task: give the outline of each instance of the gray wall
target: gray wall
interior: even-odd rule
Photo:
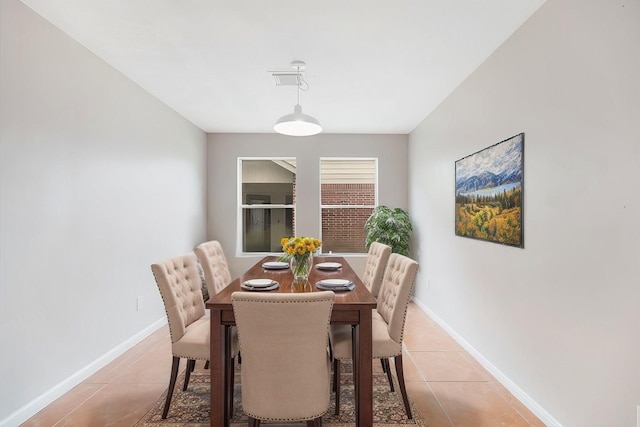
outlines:
[[[188,251],[205,238],[206,137],[204,133],[16,0],[1,0],[0,127],[0,424],[16,425],[24,414],[36,410],[149,333],[166,315],[150,270],[150,264]],[[143,296],[143,311],[136,311],[136,299]]]
[[[638,174],[640,135],[636,122],[640,114],[640,13],[638,1],[550,0],[410,135],[322,135],[301,139],[272,135],[209,135],[206,155],[205,134],[15,0],[0,1],[0,380],[0,424],[14,425],[22,415],[52,399],[150,332],[165,316],[148,264],[188,251],[199,241],[215,238],[224,243],[234,276],[256,260],[236,257],[236,157],[241,156],[295,156],[308,174],[297,176],[306,199],[298,205],[299,234],[318,235],[319,211],[318,159],[322,156],[374,156],[380,158],[380,204],[410,208],[415,227],[414,254],[421,264],[416,291],[417,300],[548,423],[570,426],[633,426],[640,397],[640,298],[639,205]],[[453,236],[454,161],[524,130],[525,135],[525,250]],[[144,297],[143,311],[136,312],[136,297]],[[353,258],[358,269],[363,258]]]
[[[296,189],[296,235],[320,237],[320,208],[319,157],[378,157],[379,204],[408,209],[407,156],[407,135],[356,135],[324,134],[301,138],[296,138],[273,134],[213,134],[208,136],[208,225],[207,229],[209,238],[218,240],[222,243],[234,277],[255,263],[259,258],[251,256],[239,257],[241,248],[236,247],[237,185],[237,157],[296,157],[297,166]],[[347,258],[357,272],[365,268],[362,255]]]
[[[410,134],[409,142],[410,181],[410,210],[416,227],[415,254],[421,264],[415,298],[470,347],[483,362],[551,425],[580,426],[636,426],[636,405],[640,404],[640,227],[639,165],[640,161],[640,1],[550,0]],[[520,132],[525,132],[524,230],[525,250],[454,236],[454,161]]]

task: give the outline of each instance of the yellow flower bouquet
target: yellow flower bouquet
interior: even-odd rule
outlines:
[[[294,236],[292,237],[285,237],[281,239],[282,248],[284,253],[282,260],[289,260],[293,274],[296,279],[307,279],[309,273],[312,265],[312,255],[318,250],[321,245],[321,241],[315,238],[307,237]]]

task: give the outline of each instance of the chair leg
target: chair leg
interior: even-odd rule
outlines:
[[[328,342],[329,358],[329,359],[332,363],[334,361],[331,341],[329,338]]]
[[[318,418],[312,420],[308,420],[307,423],[307,427],[321,427],[322,425],[322,417],[318,417]]]
[[[235,359],[231,357],[230,364],[230,371],[229,375],[228,382],[229,387],[227,391],[228,401],[227,401],[229,417],[233,417],[233,408],[234,392],[235,370]]]
[[[380,359],[382,364],[384,365],[384,372],[386,372],[387,376],[390,386],[390,391],[394,393],[394,386],[388,357],[383,359]]]
[[[171,400],[175,385],[179,366],[180,361],[180,357],[173,356],[172,363],[172,367],[170,377],[170,381],[169,386],[167,391],[167,395],[163,412],[162,419],[166,419],[170,405]]]
[[[259,427],[260,425],[260,421],[261,420],[250,417],[248,419],[248,426],[251,427]]]
[[[209,369],[209,366],[210,362],[208,359],[205,364],[204,369]]]
[[[380,361],[383,373],[386,373],[387,371],[387,369],[385,363],[385,359],[383,358],[381,359],[380,360]]]
[[[339,362],[337,359],[334,359],[332,363],[333,368],[332,387],[332,392],[336,392],[336,390],[338,378],[339,373],[336,372],[336,365],[340,363]]]
[[[233,400],[234,382],[235,360],[232,354],[231,348],[232,346],[232,335],[230,326],[225,326],[225,330],[224,337],[225,341],[224,368],[224,380],[225,394],[227,395],[227,399],[223,403],[226,414],[230,419],[233,415]],[[248,421],[251,425],[251,420]]]
[[[340,359],[334,359],[334,371],[333,386],[335,394],[335,414],[339,416],[340,406]]]
[[[194,370],[195,366],[195,360],[193,359],[188,359],[187,363],[187,367],[185,371],[185,380],[184,382],[183,391],[186,391],[189,383],[190,377],[191,372]]]
[[[403,372],[402,355],[397,355],[399,356],[395,356],[394,360],[396,368],[396,372],[402,396],[405,409],[408,419],[412,419],[412,415],[406,390]]]

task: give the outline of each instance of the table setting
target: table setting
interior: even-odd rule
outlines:
[[[277,281],[270,279],[251,279],[241,283],[241,288],[245,290],[252,291],[269,291],[273,290],[278,289],[279,285]]]

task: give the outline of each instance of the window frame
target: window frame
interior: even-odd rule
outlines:
[[[370,156],[359,157],[357,156],[342,157],[326,156],[321,156],[318,163],[319,167],[319,220],[320,240],[322,241],[322,235],[323,231],[322,222],[322,213],[323,209],[335,209],[374,208],[378,206],[379,188],[378,182],[379,178],[379,158]],[[374,205],[323,205],[322,202],[322,160],[343,161],[350,161],[357,160],[361,161],[366,160],[373,160],[375,165],[374,188]],[[359,253],[349,252],[324,252],[324,246],[321,246],[321,253],[328,254],[328,253],[335,254],[342,256],[351,256],[355,257],[360,256],[367,256],[366,252]]]
[[[295,234],[296,214],[296,198],[292,199],[293,204],[245,204],[243,198],[243,161],[275,161],[279,160],[283,161],[292,160],[297,161],[296,156],[278,156],[241,157],[237,157],[237,175],[236,220],[236,257],[257,257],[277,254],[282,252],[248,252],[244,251],[243,237],[245,230],[245,222],[243,216],[243,209],[292,209],[293,216],[294,232]]]

